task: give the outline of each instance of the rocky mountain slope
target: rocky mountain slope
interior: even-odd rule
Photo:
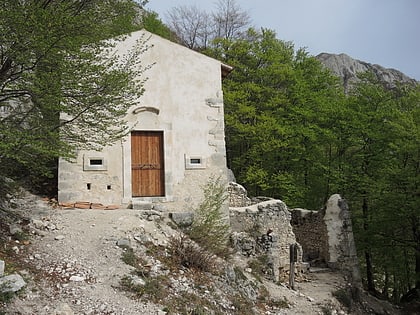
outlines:
[[[389,87],[391,88],[395,86],[396,82],[416,84],[418,82],[399,71],[394,69],[385,68],[377,64],[373,64],[355,59],[343,53],[339,54],[322,53],[316,56],[316,57],[323,65],[329,69],[336,75],[342,79],[345,90],[347,92],[352,83],[357,82],[357,74],[361,72],[371,71],[382,81]]]

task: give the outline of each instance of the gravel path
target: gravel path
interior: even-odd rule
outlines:
[[[153,235],[154,241],[163,242],[165,237],[157,230],[153,222],[141,219],[138,212],[133,210],[60,210],[52,209],[44,203],[37,202],[31,214],[39,228],[34,230],[36,234],[41,234],[32,238],[32,245],[22,247],[22,254],[27,256],[26,260],[41,272],[41,278],[36,281],[28,281],[29,287],[25,290],[26,294],[22,295],[11,304],[7,314],[104,314],[165,314],[160,307],[152,304],[146,304],[130,299],[126,293],[118,288],[120,280],[124,275],[128,275],[133,268],[121,261],[122,249],[116,245],[119,240],[132,242],[136,235]]]

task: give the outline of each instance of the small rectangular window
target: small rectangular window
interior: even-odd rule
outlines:
[[[205,159],[198,155],[185,155],[185,168],[188,169],[205,169],[206,167],[205,163]]]
[[[84,157],[83,166],[83,170],[86,171],[106,171],[107,169],[107,165],[106,161],[104,157],[92,156],[85,155]]]

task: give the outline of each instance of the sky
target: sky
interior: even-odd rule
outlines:
[[[258,29],[262,27],[274,30],[279,39],[293,42],[296,49],[303,48],[312,55],[316,55],[322,52],[333,53],[344,53],[353,58],[388,68],[396,69],[413,78],[420,81],[420,0],[235,0],[241,9],[248,12],[252,20],[252,25]],[[168,11],[174,7],[184,5],[193,5],[208,12],[216,11],[216,4],[218,0],[150,0],[146,7],[158,13],[160,18],[165,22]]]

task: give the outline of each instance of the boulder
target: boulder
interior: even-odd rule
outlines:
[[[177,226],[184,227],[192,225],[194,217],[194,214],[191,212],[182,212],[178,213],[170,213],[170,217],[172,220]]]
[[[16,292],[20,290],[25,286],[26,286],[26,282],[24,280],[20,275],[16,274],[10,274],[12,275],[5,276],[1,278],[0,279],[0,292],[6,293],[7,292]]]

